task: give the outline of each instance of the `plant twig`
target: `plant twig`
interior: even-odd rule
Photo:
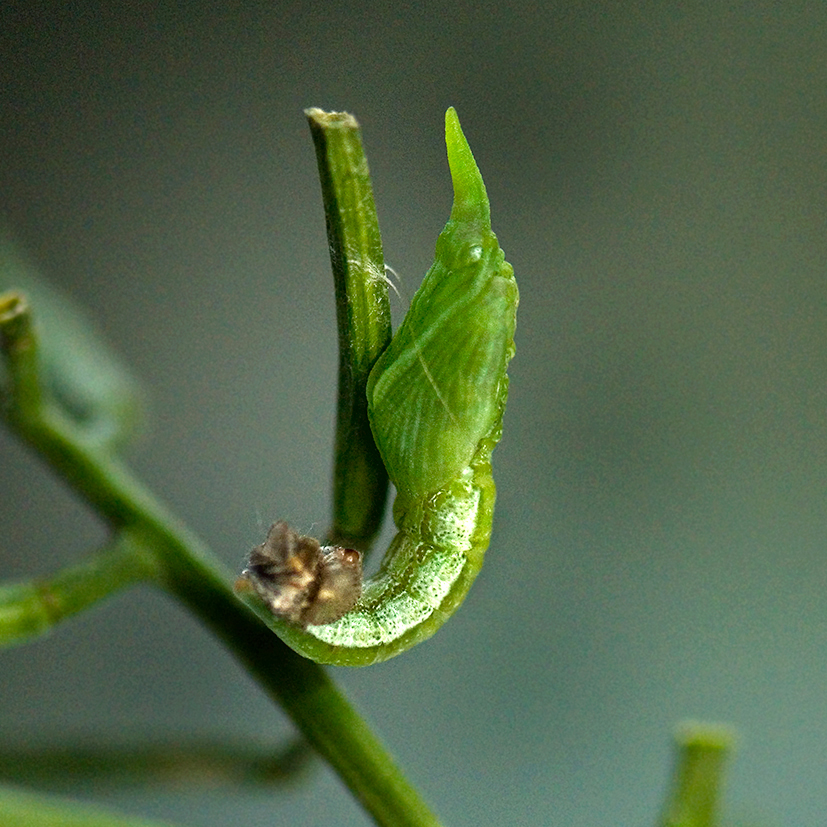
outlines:
[[[340,361],[333,485],[333,524],[328,536],[329,543],[367,550],[381,527],[387,494],[388,476],[373,439],[368,419],[366,388],[369,371],[391,340],[390,308],[380,232],[368,167],[356,119],[351,114],[326,112],[313,107],[306,112],[316,150],[324,204],[328,239],[335,286]]]
[[[725,762],[732,748],[733,738],[732,733],[723,727],[696,723],[686,723],[680,727],[676,735],[676,759],[671,782],[671,789],[659,827],[712,827],[717,823],[718,809]]]
[[[222,786],[235,790],[242,786],[259,788],[291,781],[307,769],[312,752],[304,739],[297,738],[282,747],[219,740],[169,738],[130,740],[117,743],[95,741],[82,736],[64,744],[49,743],[42,746],[16,746],[5,743],[0,747],[0,777],[23,784],[36,784],[60,791],[80,781],[93,779],[98,786],[102,783],[163,786],[177,790],[190,790],[206,786],[213,791]]]
[[[37,307],[39,347],[41,356],[43,385],[68,417],[82,429],[87,440],[114,451],[126,447],[140,432],[145,410],[144,399],[137,380],[107,345],[95,329],[93,323],[71,298],[43,280],[13,240],[13,235],[0,221],[0,289],[17,288]],[[0,364],[0,395],[7,380]]]
[[[80,804],[76,801],[56,796],[47,796],[4,786],[0,790],[0,823],[5,827],[170,827],[169,823],[118,814],[103,808]]]
[[[61,621],[84,610],[100,600],[125,587],[154,578],[156,571],[153,557],[144,554],[140,543],[135,543],[129,530],[122,530],[115,536],[114,541],[78,564],[65,568],[51,578],[43,578],[15,583],[0,584],[0,647],[23,643],[47,633]]]

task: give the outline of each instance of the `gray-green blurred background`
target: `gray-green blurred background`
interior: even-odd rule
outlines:
[[[0,211],[41,269],[82,304],[148,389],[152,425],[132,454],[132,467],[235,569],[276,516],[319,531],[328,519],[336,356],[333,299],[315,157],[302,110],[309,106],[352,111],[362,123],[388,261],[410,297],[429,263],[452,198],[442,136],[443,110],[454,104],[488,185],[495,230],[517,274],[522,298],[505,436],[494,457],[500,500],[487,564],[462,610],[433,640],[382,666],[333,672],[448,825],[652,825],[664,795],[673,725],[688,717],[730,722],[741,734],[727,797],[730,811],[768,825],[823,826],[827,805],[827,600],[825,596],[827,421],[827,6],[818,2],[682,3],[459,3],[328,3],[172,4],[3,4],[0,8]],[[293,730],[219,645],[179,608],[149,590],[135,590],[67,623],[44,642],[0,654],[0,736],[12,743],[73,733],[227,735],[277,742]],[[103,528],[36,457],[1,434],[2,578],[51,573],[103,539]],[[285,792],[164,794],[82,788],[83,796],[188,825],[362,825],[367,820],[334,776],[320,765],[306,782]]]

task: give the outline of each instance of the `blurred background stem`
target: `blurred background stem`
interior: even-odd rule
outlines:
[[[731,732],[723,727],[697,723],[686,723],[679,728],[675,736],[676,746],[675,764],[671,781],[671,788],[659,827],[714,827],[718,822],[719,801],[723,785],[723,775],[726,761],[732,749],[733,737]]]

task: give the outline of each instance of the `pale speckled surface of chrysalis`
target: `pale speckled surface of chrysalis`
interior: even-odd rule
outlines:
[[[462,551],[430,548],[424,550],[421,560],[412,564],[413,575],[403,591],[397,591],[387,596],[392,587],[386,579],[365,585],[362,598],[352,610],[334,623],[308,627],[307,632],[322,641],[337,646],[364,648],[390,642],[429,618],[440,605],[458,578],[467,561]],[[410,543],[410,556],[414,557],[421,548],[420,544]]]

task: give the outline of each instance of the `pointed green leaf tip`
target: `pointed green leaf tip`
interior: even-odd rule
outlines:
[[[476,224],[481,228],[490,230],[490,207],[484,183],[468,143],[464,135],[455,108],[451,107],[446,111],[445,120],[447,154],[454,190],[454,199],[450,220],[459,222]]]

